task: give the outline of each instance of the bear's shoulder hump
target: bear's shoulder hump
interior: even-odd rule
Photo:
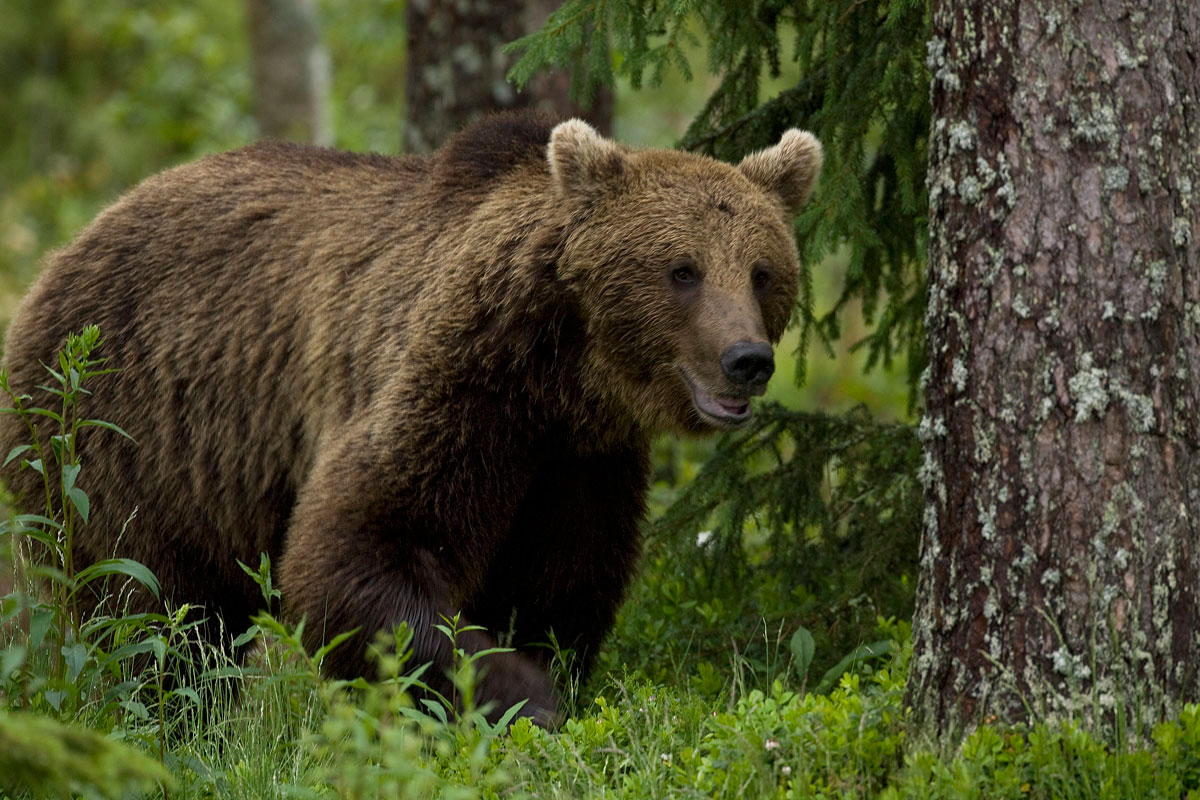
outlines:
[[[492,114],[471,125],[450,139],[438,154],[439,172],[443,182],[456,184],[461,188],[488,183],[528,163],[545,163],[545,155],[551,132],[559,120],[548,114],[537,111],[519,111]]]

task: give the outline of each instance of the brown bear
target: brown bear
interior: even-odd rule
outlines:
[[[78,443],[93,514],[76,539],[77,565],[119,554],[151,567],[170,601],[200,604],[237,630],[261,604],[257,589],[237,565],[270,554],[289,617],[305,619],[309,646],[354,628],[360,632],[329,655],[323,667],[339,677],[363,674],[365,647],[375,631],[406,621],[414,631],[414,663],[433,662],[425,676],[444,692],[452,645],[434,626],[455,613],[481,627],[458,641],[469,653],[496,646],[498,634],[511,633],[515,651],[485,657],[477,698],[492,705],[492,718],[524,699],[522,712],[544,723],[558,714],[544,643],[551,630],[584,674],[611,624],[639,552],[650,437],[661,431],[696,433],[742,425],[773,370],[772,346],[785,329],[797,295],[798,267],[791,221],[812,190],[823,156],[816,138],[796,129],[735,167],[685,152],[629,148],[602,137],[585,123],[520,114],[493,116],[463,131],[430,157],[384,157],[267,141],[152,176],[108,208],[68,246],[53,255],[8,329],[5,357],[13,387],[46,401],[35,389],[68,333],[97,323],[112,373],[95,380],[85,414],[123,426],[137,443],[91,427]],[[13,464],[5,471],[11,487],[37,507],[40,476]],[[0,429],[5,452],[28,434],[7,414]]]

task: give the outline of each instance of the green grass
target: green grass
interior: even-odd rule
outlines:
[[[131,718],[117,725],[85,707],[65,726],[47,715],[0,711],[0,741],[32,743],[23,750],[0,746],[0,775],[11,796],[129,796],[127,790],[166,781],[170,797],[275,798],[293,797],[392,798],[608,797],[617,798],[869,797],[894,798],[1200,798],[1200,708],[1188,707],[1179,720],[1158,724],[1153,741],[1136,750],[1109,746],[1071,725],[1023,730],[983,727],[966,740],[951,759],[908,740],[902,696],[909,648],[900,646],[886,662],[859,665],[826,694],[804,691],[802,677],[750,688],[732,671],[718,692],[695,687],[686,678],[663,684],[615,674],[600,677],[594,696],[553,733],[519,719],[507,732],[491,728],[476,714],[457,721],[413,708],[403,676],[353,684],[327,682],[310,671],[306,659],[277,638],[256,667],[237,679],[237,698],[220,688],[226,680],[177,664],[209,707],[189,724],[171,730],[164,771],[155,767],[156,722]],[[153,788],[143,796],[164,796]]]

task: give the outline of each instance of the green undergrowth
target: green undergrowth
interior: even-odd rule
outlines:
[[[381,647],[381,681],[334,682],[321,678],[288,629],[260,616],[273,642],[239,678],[240,696],[220,698],[205,686],[216,678],[180,666],[195,691],[215,702],[200,723],[174,730],[161,763],[154,748],[155,722],[133,718],[105,724],[97,709],[86,709],[64,724],[48,713],[0,711],[0,782],[9,797],[396,798],[687,798],[800,797],[837,798],[1200,798],[1200,709],[1190,705],[1178,720],[1158,724],[1151,742],[1137,749],[1114,747],[1071,725],[1027,729],[979,728],[949,760],[908,740],[903,691],[909,648],[898,645],[886,661],[860,663],[823,694],[781,679],[759,689],[731,685],[717,695],[686,685],[656,683],[620,675],[606,676],[592,698],[552,733],[521,718],[504,731],[470,710],[457,720],[438,704],[417,705],[408,691],[414,678],[400,674],[404,654]]]
[[[6,456],[38,474],[45,496],[44,513],[13,516],[0,527],[0,798],[74,797],[271,798],[809,798],[1200,798],[1200,709],[1192,705],[1140,743],[1104,740],[1074,725],[979,728],[948,755],[910,737],[903,693],[911,647],[904,609],[911,600],[910,526],[918,505],[909,467],[915,451],[910,430],[852,414],[837,419],[764,407],[748,435],[713,446],[659,445],[647,558],[589,684],[564,687],[567,718],[553,733],[533,726],[514,706],[492,725],[474,699],[481,659],[456,649],[451,698],[427,691],[403,624],[372,647],[376,680],[328,680],[319,662],[338,639],[314,654],[304,651],[300,629],[269,613],[280,605],[267,558],[245,572],[260,585],[264,611],[227,637],[245,658],[197,641],[204,610],[184,605],[150,613],[106,615],[85,611],[80,599],[97,592],[115,609],[133,592],[157,596],[158,582],[142,565],[118,557],[79,569],[73,560],[73,538],[90,517],[87,474],[74,446],[80,432],[117,437],[121,428],[85,415],[89,379],[105,371],[97,329],[90,328],[70,340],[45,381],[54,407],[35,407],[30,397],[11,394],[9,412],[29,423],[30,441]],[[438,627],[455,644],[464,627],[451,618]],[[759,501],[738,501],[744,486],[763,487]],[[791,501],[773,501],[791,484]]]

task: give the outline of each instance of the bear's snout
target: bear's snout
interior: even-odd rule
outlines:
[[[734,384],[752,393],[758,393],[764,390],[767,383],[774,371],[773,348],[766,342],[739,341],[730,346],[721,356],[720,363],[725,376]]]

